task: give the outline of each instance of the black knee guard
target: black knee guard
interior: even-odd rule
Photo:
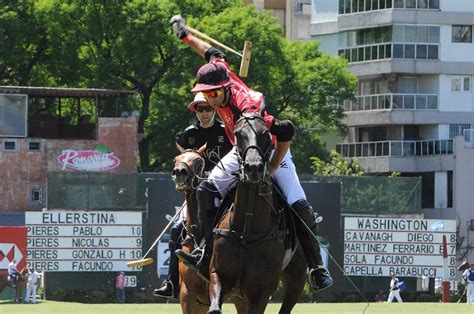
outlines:
[[[302,199],[290,205],[296,212],[296,214],[302,219],[296,218],[295,223],[297,227],[297,232],[298,238],[303,248],[308,264],[311,268],[315,268],[322,264],[322,261],[320,253],[320,247],[319,243],[316,238],[318,231],[318,216],[313,210],[311,206],[307,200]],[[303,221],[307,225],[305,226],[303,225]],[[306,229],[309,228],[310,230]]]
[[[203,225],[203,237],[209,236],[212,232],[214,218],[216,213],[215,203],[214,202],[216,197],[221,197],[216,187],[212,182],[208,181],[203,181],[198,187],[196,193],[198,204],[198,217],[200,221]]]
[[[315,233],[319,230],[317,225],[322,219],[322,217],[317,214],[313,209],[312,207],[306,199],[300,199],[291,205],[291,206],[308,227]]]

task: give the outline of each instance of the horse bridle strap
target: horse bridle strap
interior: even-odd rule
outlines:
[[[242,158],[246,159],[245,158],[246,154],[249,149],[253,148],[257,150],[262,158],[265,158],[269,152],[272,147],[272,145],[268,146],[267,148],[265,152],[264,152],[256,145],[251,145],[247,147],[246,147],[242,153]],[[236,125],[241,121],[244,120],[246,121],[255,119],[260,120],[266,125],[265,119],[260,116],[254,115],[245,115],[243,116],[237,120]],[[240,128],[235,130],[235,132],[239,132]],[[253,131],[256,133],[254,129]]]
[[[267,233],[257,233],[247,234],[244,238],[242,233],[233,230],[225,229],[221,229],[217,228],[213,229],[213,234],[216,236],[230,237],[236,240],[240,243],[242,247],[247,248],[265,241],[277,238],[282,238],[288,235],[288,230],[280,230],[276,224],[271,231]],[[252,242],[252,240],[256,240]]]

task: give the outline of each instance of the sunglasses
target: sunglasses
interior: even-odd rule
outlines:
[[[196,105],[195,110],[200,113],[205,112],[210,112],[214,110],[211,106],[197,106]]]
[[[222,89],[218,89],[216,90],[204,91],[202,92],[203,96],[207,99],[211,98],[215,98],[219,96],[223,93],[223,91]]]

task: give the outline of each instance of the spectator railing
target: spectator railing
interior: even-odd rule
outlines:
[[[431,140],[409,141],[399,141],[395,140],[389,141],[363,142],[338,144],[336,147],[337,152],[344,157],[379,157],[383,156],[400,157],[444,155],[453,154],[453,139],[444,139],[442,140]]]
[[[356,101],[348,100],[344,101],[343,106],[344,111],[348,112],[355,111],[389,110],[438,110],[438,94],[423,94],[401,93],[388,93],[386,94],[379,94],[356,96]]]

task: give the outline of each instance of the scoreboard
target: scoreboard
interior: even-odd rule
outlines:
[[[456,220],[407,219],[391,218],[345,217],[344,238],[344,269],[347,275],[354,276],[389,276],[394,275],[406,277],[428,277],[432,278],[443,277],[444,273],[443,266],[444,265],[442,243],[443,234],[446,236],[448,259],[449,277],[454,278],[456,274]]]
[[[50,210],[42,212],[25,212],[25,223],[27,227],[27,254],[26,258],[29,266],[39,271],[57,272],[78,271],[91,272],[140,270],[140,268],[131,269],[126,266],[127,262],[142,258],[142,216],[141,212],[85,211]]]

